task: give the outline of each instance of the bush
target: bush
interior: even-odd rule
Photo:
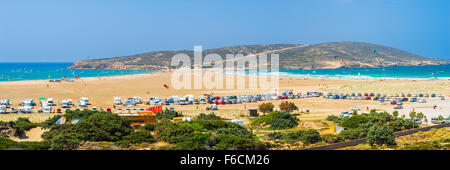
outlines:
[[[267,135],[270,140],[277,140],[277,139],[279,140],[285,138],[285,135],[283,133],[279,132],[271,132],[267,134]]]
[[[0,150],[48,150],[50,147],[44,142],[17,142],[8,138],[0,137]]]
[[[191,124],[191,126],[196,128],[198,130],[214,130],[212,131],[222,128],[229,128],[239,126],[238,124],[230,122],[226,122],[221,120],[195,120],[191,121],[184,124]]]
[[[218,139],[217,140],[217,145],[213,148],[216,150],[264,150],[267,148],[264,143],[260,141],[247,138],[240,137],[232,135],[219,135]]]
[[[232,135],[246,138],[250,138],[252,137],[252,133],[250,132],[245,128],[241,126],[234,126],[236,127],[225,128],[221,128],[216,130],[216,133],[220,135],[222,134],[227,135]]]
[[[183,115],[182,114],[175,111],[170,110],[166,108],[163,112],[160,112],[156,113],[156,118],[159,119],[173,119],[175,117],[183,117]]]
[[[15,122],[16,125],[21,127],[26,131],[27,131],[38,126],[38,124],[34,123],[31,122],[28,118],[24,118],[20,117],[21,118],[18,118]]]
[[[147,123],[149,124],[145,124],[143,127],[144,130],[153,131],[154,131],[156,127],[156,123]]]
[[[394,117],[398,117],[399,113],[396,109],[395,112],[394,110],[392,114]]]
[[[61,134],[71,134],[73,131],[73,126],[75,125],[69,124],[65,124],[59,125],[61,124],[56,124],[52,126],[51,126],[50,130],[43,133],[41,136],[44,140],[49,140]]]
[[[347,129],[342,131],[338,134],[345,140],[352,140],[359,139],[365,137],[365,134],[360,130],[362,129]]]
[[[350,117],[344,118],[340,124],[340,126],[348,128],[356,128],[361,124],[365,123],[369,121],[368,117],[365,115],[355,115]]]
[[[376,145],[381,146],[384,144],[388,145],[388,146],[392,145],[396,145],[394,132],[393,131],[389,126],[383,125],[385,126],[381,126],[373,125],[369,130],[367,137],[367,142],[371,145]]]
[[[221,120],[221,117],[218,116],[213,113],[207,114],[201,113],[195,118],[198,120]]]
[[[263,103],[258,106],[258,110],[261,112],[265,113],[269,113],[273,111],[274,107],[274,106],[273,104],[269,102],[270,103]]]
[[[326,119],[326,120],[331,121],[337,123],[341,122],[342,118],[338,117],[339,116],[329,115]]]
[[[295,110],[298,110],[298,108],[293,102],[289,102],[286,101],[282,102],[279,106],[281,111],[286,112],[291,112]]]
[[[144,131],[140,130],[142,131],[137,131],[130,134],[126,136],[124,136],[122,140],[114,142],[116,143],[116,145],[123,147],[128,147],[132,145],[133,144],[137,144],[146,142],[147,143],[152,143],[156,141],[153,137],[149,131]]]
[[[306,144],[312,144],[321,141],[320,133],[317,131],[313,129],[310,129],[306,130],[300,130],[293,132],[288,133],[286,137],[288,140],[295,141],[301,141]]]
[[[269,124],[271,125],[270,128],[273,129],[282,129],[291,128],[297,126],[299,120],[294,116],[287,112],[272,112],[264,116],[259,117],[253,120],[251,123],[253,125]]]
[[[110,141],[114,142],[122,139],[122,137],[126,136],[133,132],[133,128],[130,126],[130,122],[126,117],[122,117],[116,114],[104,113],[98,112],[100,113],[95,113],[90,116],[79,122],[73,127],[73,131],[77,138],[82,140],[91,141]]]
[[[330,144],[335,143],[343,142],[345,140],[341,137],[343,136],[331,134],[324,134],[326,135],[322,135],[322,138],[325,142]]]
[[[60,134],[47,141],[49,143],[51,151],[52,150],[73,150],[77,149],[80,144],[81,141],[75,137],[69,134]]]
[[[162,140],[171,143],[175,143],[179,142],[183,138],[187,138],[192,137],[194,133],[194,129],[190,126],[186,124],[177,123],[173,123],[173,122],[166,120],[168,121],[159,122],[156,126],[155,131],[159,136],[160,140]]]
[[[216,143],[216,140],[210,133],[206,134],[199,133],[195,133],[192,137],[188,138],[181,139],[172,149],[181,150],[211,150]]]
[[[271,123],[271,129],[283,129],[292,128],[298,125],[298,119],[287,112],[281,112],[279,116],[277,117],[276,117],[269,122],[270,125]]]
[[[63,116],[61,115],[56,115],[48,119],[43,122],[40,123],[39,126],[45,129],[48,129],[49,128],[56,123],[57,120]]]

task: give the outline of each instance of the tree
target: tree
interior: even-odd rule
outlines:
[[[353,116],[358,115],[357,112],[357,110],[353,110],[352,115]]]
[[[372,126],[369,130],[367,138],[367,142],[371,145],[376,145],[381,146],[384,144],[388,145],[388,146],[392,145],[396,145],[394,132],[393,131],[389,126],[385,125],[381,126],[376,125]]]
[[[274,108],[274,105],[270,102],[268,103],[263,103],[258,106],[258,110],[261,112],[266,113],[264,114],[272,112]]]
[[[439,118],[437,119],[442,121],[444,119],[442,115],[440,115],[437,117]]]
[[[392,114],[394,117],[398,117],[399,113],[396,109],[395,112],[394,110]]]
[[[295,110],[298,110],[298,107],[292,102],[285,101],[283,102],[279,105],[281,111],[287,112],[291,112]]]
[[[416,112],[415,111],[411,111],[409,114],[409,117],[412,119],[416,118]]]
[[[419,112],[416,116],[417,118],[422,119],[424,118],[424,114],[421,112]]]

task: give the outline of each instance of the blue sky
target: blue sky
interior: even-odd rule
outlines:
[[[418,54],[423,56],[450,59],[450,26],[450,1],[446,0],[294,0],[214,0],[193,0],[189,1],[177,0],[154,1],[148,0],[6,0],[0,0],[0,62],[39,62],[45,60],[49,62],[73,62],[87,57],[98,58],[122,56],[160,50],[193,49],[193,45],[202,45],[204,49],[243,44],[304,43],[310,44],[337,41],[362,41],[390,46]]]

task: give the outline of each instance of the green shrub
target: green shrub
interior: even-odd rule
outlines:
[[[365,115],[355,115],[350,117],[344,118],[340,124],[340,126],[348,128],[356,128],[361,124],[365,123],[369,121],[369,118]]]
[[[39,126],[45,129],[48,129],[49,128],[56,123],[57,120],[63,116],[61,115],[56,115],[48,119],[43,122],[40,123]]]
[[[69,124],[56,124],[52,126],[51,127],[48,131],[44,132],[41,136],[44,140],[49,140],[56,136],[60,135],[61,134],[71,134],[73,131],[73,126],[75,125]]]
[[[286,112],[280,112],[279,116],[272,119],[269,123],[270,125],[271,123],[271,129],[283,129],[292,128],[298,125],[298,121],[299,121],[296,117],[291,115],[290,113]]]
[[[163,112],[160,112],[156,113],[156,118],[159,119],[173,119],[175,117],[183,117],[183,115],[182,114],[175,111],[170,110],[166,108]]]
[[[18,118],[15,122],[16,125],[21,127],[26,131],[27,131],[38,126],[38,124],[34,123],[31,122],[28,118],[24,118],[20,117],[21,118]]]
[[[56,136],[47,141],[49,143],[51,151],[52,150],[74,150],[78,148],[80,144],[81,141],[75,137],[69,134],[60,134]]]
[[[271,132],[267,134],[268,138],[271,140],[277,140],[277,139],[279,140],[285,138],[284,134],[280,132]]]
[[[159,135],[159,139],[170,143],[176,143],[184,138],[188,138],[193,136],[194,134],[194,129],[190,126],[185,124],[179,123],[174,123],[170,121],[166,120],[168,121],[159,122],[155,128],[155,132]]]
[[[395,112],[394,110],[392,114],[394,117],[398,117],[399,113],[396,109]]]
[[[195,133],[192,137],[186,138],[181,138],[180,141],[171,149],[180,150],[211,150],[216,143],[216,139],[209,133],[205,134],[201,133]]]
[[[334,115],[329,115],[326,119],[326,120],[331,121],[336,123],[340,123],[342,119],[342,118],[339,117]]]
[[[195,118],[198,120],[221,120],[221,117],[218,116],[213,113],[207,114],[201,113]]]
[[[0,137],[0,150],[47,150],[51,147],[45,142],[17,142],[12,140],[8,138]]]
[[[114,142],[122,139],[122,137],[126,136],[133,132],[133,128],[130,125],[128,118],[119,116],[115,114],[105,113],[98,112],[91,115],[83,120],[79,122],[73,127],[73,131],[77,138],[82,140],[91,141],[110,141]]]
[[[269,127],[272,129],[285,129],[294,127],[298,125],[298,121],[299,121],[296,117],[287,112],[272,112],[264,116],[259,117],[253,120],[252,120],[251,124],[254,125],[268,124],[272,125]]]
[[[381,146],[384,144],[388,145],[388,146],[392,145],[396,145],[394,132],[393,131],[389,126],[383,125],[385,126],[381,126],[373,125],[369,130],[367,137],[367,142],[371,145],[376,145]]]
[[[326,135],[322,135],[322,139],[327,143],[331,143],[329,144],[342,142],[345,140],[341,137],[343,136],[331,134],[324,134]]]
[[[245,128],[241,126],[233,126],[235,127],[224,128],[220,128],[216,130],[216,133],[220,135],[222,134],[225,135],[232,135],[242,137],[248,138],[252,138],[252,133],[250,132]]]
[[[213,148],[216,150],[263,150],[267,149],[266,145],[262,142],[260,141],[242,137],[240,137],[232,135],[220,135],[217,139],[217,145]]]
[[[145,124],[143,127],[144,130],[153,131],[154,131],[156,127],[156,123],[147,123],[149,124]]]
[[[365,137],[365,134],[360,130],[362,129],[347,129],[342,131],[338,134],[345,140],[352,140],[359,139]]]
[[[128,147],[132,145],[133,144],[137,144],[146,142],[147,143],[152,143],[157,141],[153,138],[153,137],[149,131],[144,131],[140,130],[142,131],[137,131],[132,133],[128,135],[123,137],[122,140],[118,141],[115,142],[116,145],[123,147]]]
[[[319,132],[313,129],[309,129],[307,130],[300,130],[292,132],[287,133],[286,138],[291,141],[301,141],[306,144],[312,144],[321,141],[321,137]]]

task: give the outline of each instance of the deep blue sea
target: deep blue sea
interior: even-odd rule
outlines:
[[[136,74],[149,73],[154,71],[140,70],[77,70],[65,69],[73,63],[0,63],[0,81],[8,81],[8,76],[10,81],[34,80],[49,79],[57,79],[62,78],[65,76],[69,78],[75,78],[76,76],[83,77],[89,77],[112,76],[123,75]]]

